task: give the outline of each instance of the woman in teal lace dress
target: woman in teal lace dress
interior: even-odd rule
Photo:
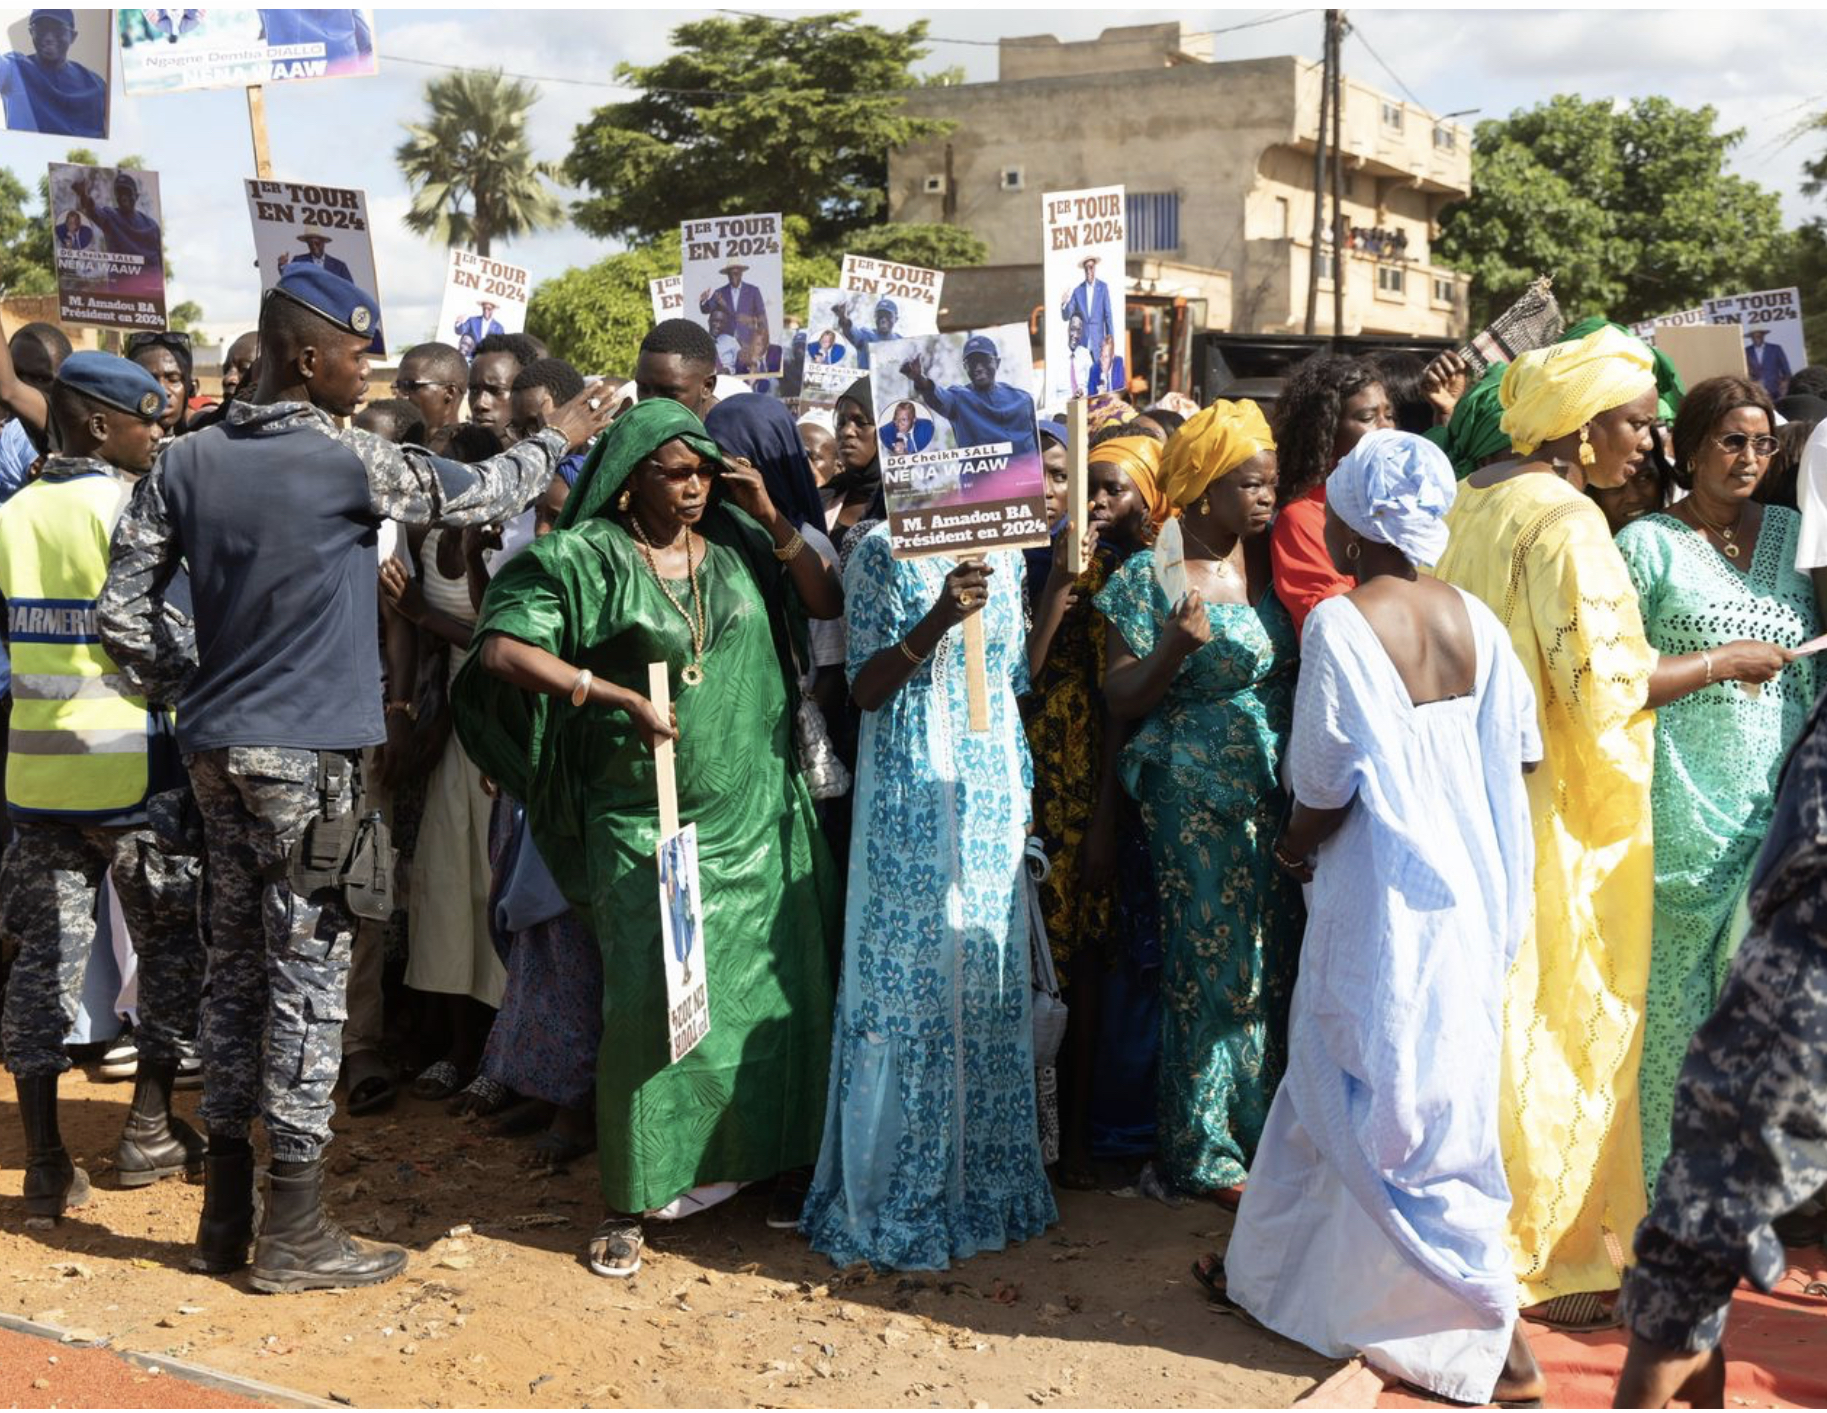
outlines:
[[[1219,402],[1187,422],[1168,445],[1162,469],[1168,497],[1183,510],[1186,592],[1175,605],[1156,580],[1156,550],[1134,554],[1095,599],[1109,626],[1105,698],[1113,717],[1142,720],[1123,758],[1125,785],[1140,804],[1161,898],[1163,1036],[1160,1056],[1159,1161],[1171,1182],[1234,1206],[1284,1066],[1287,1014],[1305,916],[1299,889],[1273,863],[1272,846],[1285,804],[1280,766],[1291,726],[1298,651],[1293,621],[1270,587],[1269,529],[1276,488],[1275,444],[1256,404]]]
[[[1650,976],[1640,1081],[1644,1171],[1651,1196],[1668,1149],[1676,1080],[1692,1034],[1711,1012],[1745,926],[1742,901],[1754,861],[1769,825],[1781,761],[1803,727],[1816,695],[1816,656],[1790,661],[1790,651],[1822,632],[1809,578],[1794,568],[1800,515],[1782,506],[1761,506],[1751,498],[1775,449],[1771,400],[1758,384],[1735,377],[1702,381],[1687,393],[1674,426],[1676,475],[1692,492],[1669,509],[1628,523],[1616,540],[1634,582],[1648,639],[1662,657],[1651,679],[1649,703],[1656,708],[1655,762],[1652,783],[1655,895]]]

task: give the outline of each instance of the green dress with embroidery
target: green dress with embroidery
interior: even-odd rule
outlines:
[[[1256,605],[1208,604],[1213,638],[1183,663],[1164,697],[1131,739],[1123,758],[1124,787],[1139,801],[1160,895],[1163,954],[1158,1148],[1164,1172],[1179,1186],[1197,1192],[1232,1186],[1244,1179],[1286,1062],[1287,1018],[1306,915],[1299,887],[1273,865],[1272,848],[1286,805],[1280,766],[1291,729],[1299,643],[1290,615],[1271,589]],[[1138,659],[1150,653],[1172,609],[1154,579],[1152,550],[1130,556],[1095,601]]]
[[[1719,682],[1657,708],[1652,788],[1655,888],[1649,989],[1639,1085],[1646,1185],[1652,1198],[1669,1146],[1676,1081],[1692,1035],[1712,1011],[1742,932],[1740,904],[1772,816],[1777,780],[1784,757],[1803,727],[1817,693],[1816,656],[1796,661],[1754,694],[1734,682]],[[1794,568],[1800,516],[1786,507],[1767,507],[1749,563],[1741,573],[1698,531],[1667,514],[1652,514],[1623,528],[1616,540],[1638,594],[1647,640],[1662,655],[1687,655],[1746,638],[1794,648],[1822,632],[1809,578]]]

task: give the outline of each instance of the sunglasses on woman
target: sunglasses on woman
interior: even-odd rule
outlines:
[[[1779,445],[1775,437],[1767,434],[1753,435],[1741,432],[1734,432],[1713,438],[1715,442],[1722,450],[1733,456],[1740,455],[1748,445],[1757,457],[1766,458],[1775,453]]]

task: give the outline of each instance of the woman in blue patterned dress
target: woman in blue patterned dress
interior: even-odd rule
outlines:
[[[1234,1209],[1285,1062],[1287,1018],[1305,915],[1299,890],[1273,863],[1272,845],[1286,805],[1280,765],[1291,727],[1299,645],[1292,619],[1271,588],[1268,532],[1277,488],[1275,443],[1255,403],[1218,401],[1187,422],[1167,445],[1161,472],[1168,497],[1182,511],[1185,593],[1172,603],[1156,577],[1156,549],[1132,555],[1095,599],[1109,623],[1104,701],[1113,717],[1142,721],[1123,754],[1124,785],[1140,803],[1160,895],[1163,956],[1158,1152],[1164,1175],[1180,1189],[1208,1193]]]
[[[894,560],[885,524],[857,544],[845,570],[848,670],[861,713],[843,964],[826,1123],[815,1177],[803,1211],[801,1230],[840,1267],[865,1259],[880,1268],[931,1269],[1037,1235],[1057,1217],[1038,1141],[1031,1030],[1029,941],[1021,872],[1032,775],[1016,699],[1027,687],[1021,557],[1007,550],[969,564],[942,558]],[[970,732],[961,623],[981,613],[987,655],[989,730]]]

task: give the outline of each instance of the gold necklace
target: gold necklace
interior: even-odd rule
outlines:
[[[685,531],[687,564],[693,610],[689,612],[659,573],[651,544],[638,514],[631,511],[629,517],[639,547],[646,564],[665,597],[686,621],[693,645],[693,661],[680,671],[680,682],[683,687],[697,686],[704,681],[703,656],[708,634],[696,563],[693,559],[690,528]]]
[[[1220,576],[1228,578],[1236,574],[1236,570],[1231,564],[1228,556],[1221,556],[1202,540],[1184,521],[1182,517],[1182,531],[1209,556]]]
[[[1703,516],[1690,495],[1688,499],[1689,508],[1694,517],[1705,530],[1709,531],[1724,542],[1722,552],[1728,559],[1737,560],[1741,554],[1741,546],[1736,543],[1737,524],[1724,528],[1715,526]],[[1742,520],[1743,512],[1741,507],[1740,517]]]

